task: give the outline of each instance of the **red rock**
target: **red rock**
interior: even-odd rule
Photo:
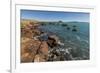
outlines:
[[[35,40],[28,38],[25,37],[21,38],[21,62],[33,62],[31,61],[38,62],[42,62],[47,61],[48,57],[48,45],[46,41],[44,41],[40,42],[39,40]]]
[[[42,41],[38,50],[37,55],[35,55],[34,62],[42,62],[47,61],[48,57],[48,43],[47,45],[46,41],[43,41],[43,43]]]
[[[36,36],[41,34],[41,33],[38,29],[34,29],[33,31],[32,29],[33,36]]]
[[[21,62],[32,62],[36,54],[41,42],[39,41],[38,41],[28,38],[25,37],[21,39]]]
[[[33,55],[30,54],[32,53],[23,53],[21,56],[21,61],[22,63],[31,62],[33,61]]]
[[[43,41],[43,43],[42,41],[39,49],[38,52],[44,54],[42,55],[46,55],[47,57],[48,53],[48,45],[46,41]]]
[[[33,36],[33,34],[31,30],[27,28],[23,28],[22,30],[21,28],[21,37],[23,37],[32,38]]]

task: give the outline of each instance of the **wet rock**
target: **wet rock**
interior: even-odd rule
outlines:
[[[52,48],[58,46],[56,45],[61,45],[61,43],[59,39],[56,35],[52,35],[48,36],[48,42],[47,40],[48,45]]]
[[[63,28],[64,27],[68,26],[68,24],[62,24]]]
[[[47,41],[48,40],[48,36],[47,33],[43,33],[37,38],[41,41]]]
[[[74,58],[77,57],[81,56],[82,57],[81,49],[79,48],[74,48],[70,50],[70,52]]]
[[[68,27],[67,26],[67,30],[70,30],[72,28]]]
[[[73,25],[73,28],[78,27],[75,25]]]
[[[73,28],[75,29],[72,29],[72,31],[77,32],[77,29]]]
[[[69,51],[69,49],[65,49],[64,47],[64,49],[60,48],[53,48],[53,49],[49,51],[49,56],[47,57],[49,57],[48,61],[61,61],[72,60],[73,58]]]

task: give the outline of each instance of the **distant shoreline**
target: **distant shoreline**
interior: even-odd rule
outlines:
[[[62,20],[54,21],[43,21],[32,19],[19,19],[22,20],[27,20],[31,21],[44,22],[58,22]],[[77,23],[90,23],[88,22],[76,21],[65,21],[67,22],[63,21],[61,22],[68,23],[72,23],[70,22]]]

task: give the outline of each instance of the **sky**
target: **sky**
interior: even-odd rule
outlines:
[[[77,12],[64,12],[50,11],[46,11],[32,10],[21,10],[21,19],[31,19],[41,21],[59,21],[68,22],[72,21],[83,22],[89,22],[89,17],[90,17],[89,13]]]

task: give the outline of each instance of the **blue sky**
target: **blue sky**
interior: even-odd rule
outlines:
[[[42,21],[59,21],[60,20],[65,22],[74,21],[85,22],[89,22],[89,17],[90,17],[89,13],[75,12],[63,12],[49,11],[44,11],[30,10],[21,10],[21,19],[32,19]]]

